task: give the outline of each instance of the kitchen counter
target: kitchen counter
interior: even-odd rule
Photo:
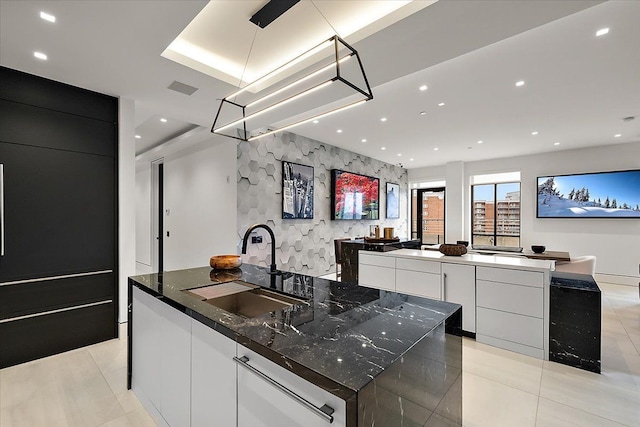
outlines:
[[[389,255],[396,257],[414,259],[419,259],[461,264],[472,264],[477,266],[494,267],[502,267],[512,269],[532,270],[546,272],[555,269],[555,262],[550,260],[536,260],[518,256],[514,256],[488,255],[476,253],[470,253],[460,256],[448,256],[436,251],[423,250],[400,249]]]
[[[395,251],[402,248],[416,249],[420,248],[420,240],[403,239],[393,242],[373,242],[362,239],[354,239],[341,242],[342,250],[341,277],[341,282],[354,283],[358,283],[358,271],[359,257],[358,255],[360,250],[379,252]]]
[[[441,360],[443,372],[461,364],[461,309],[460,305],[285,272],[279,276],[269,275],[266,268],[244,264],[239,271],[215,273],[209,268],[199,268],[137,276],[129,278],[130,292],[135,287],[147,293],[321,388],[344,400],[353,400],[358,392],[363,392],[358,404],[364,404],[366,386],[384,378],[384,371],[402,369],[403,359],[412,351],[447,355],[452,360]],[[246,282],[303,299],[307,302],[252,318],[245,318],[228,312],[190,295],[184,290],[237,280]],[[445,333],[448,338],[447,351],[436,348],[445,342]],[[455,376],[448,372],[454,382],[462,376],[460,368]],[[367,408],[370,416],[373,408],[370,404]],[[375,399],[375,393],[369,392],[371,399]],[[453,383],[448,383],[445,394]]]

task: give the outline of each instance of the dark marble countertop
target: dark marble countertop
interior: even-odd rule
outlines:
[[[332,281],[304,275],[285,272],[277,276],[269,275],[266,268],[244,264],[238,271],[216,273],[207,267],[130,277],[129,283],[155,296],[181,311],[341,398],[348,399],[404,354],[417,342],[461,309],[460,305]],[[236,280],[246,282],[298,297],[308,301],[252,318],[237,316],[188,294],[184,290]]]
[[[550,285],[557,287],[576,289],[595,292],[601,292],[596,282],[592,276],[588,274],[584,274],[561,272],[554,271],[551,276]]]

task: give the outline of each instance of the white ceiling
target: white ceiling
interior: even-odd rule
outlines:
[[[374,101],[322,120],[318,125],[307,124],[291,131],[337,146],[410,168],[439,164],[459,160],[468,161],[598,145],[640,141],[640,118],[624,123],[621,118],[640,115],[640,3],[636,1],[539,1],[481,1],[441,0],[355,43],[374,91]],[[0,64],[89,89],[136,100],[137,153],[175,136],[176,129],[190,129],[192,124],[210,128],[219,100],[233,91],[234,86],[161,57],[161,53],[205,6],[207,1],[0,1]],[[175,80],[199,88],[191,97],[166,89]],[[58,17],[54,25],[39,18],[41,9]],[[33,57],[34,50],[45,52],[49,58],[46,62]],[[611,30],[605,37],[595,37],[595,31],[606,26]],[[526,80],[524,87],[514,87],[517,80]],[[417,90],[422,83],[428,85],[428,91]],[[389,118],[384,124],[378,120],[383,115]],[[159,117],[167,117],[168,123],[160,123]]]

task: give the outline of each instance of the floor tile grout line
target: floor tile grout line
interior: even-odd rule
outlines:
[[[108,421],[109,422],[121,417],[123,415],[126,415],[127,413],[125,409],[112,388],[110,383],[106,378],[101,368],[98,364],[94,356],[91,351],[87,350],[93,362],[96,366],[102,378],[105,382],[109,390],[113,396],[118,405],[122,411],[122,415],[121,415]]]

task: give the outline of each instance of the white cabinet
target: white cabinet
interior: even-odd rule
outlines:
[[[395,258],[386,256],[373,252],[360,251],[359,256],[359,274],[358,281],[359,285],[392,291],[396,291],[396,281]]]
[[[196,427],[217,425],[222,426],[236,426],[236,368],[233,358],[236,354],[236,342],[205,325],[192,319],[192,340],[191,345],[192,353],[191,376],[191,426]]]
[[[346,427],[346,405],[345,401],[314,385],[250,350],[239,345],[237,367],[238,427],[279,427],[283,426],[318,427]],[[327,414],[331,413],[332,421],[319,413],[322,407]]]
[[[133,292],[133,328],[132,377],[132,387],[141,400],[146,400],[155,408],[154,415],[163,417],[160,421],[172,426],[190,426],[191,350],[191,318],[177,310],[134,287]]]
[[[475,266],[459,264],[442,263],[443,296],[445,301],[460,304],[462,305],[462,330],[474,333],[476,332],[476,279]]]
[[[436,262],[401,258],[396,258],[396,291],[402,293],[431,298],[441,300],[440,262]]]
[[[477,267],[476,273],[477,305],[477,334],[476,339],[481,342],[539,358],[547,358],[546,331],[548,327],[548,318],[545,322],[545,295],[544,288],[545,278],[544,273],[540,272],[486,267]]]

